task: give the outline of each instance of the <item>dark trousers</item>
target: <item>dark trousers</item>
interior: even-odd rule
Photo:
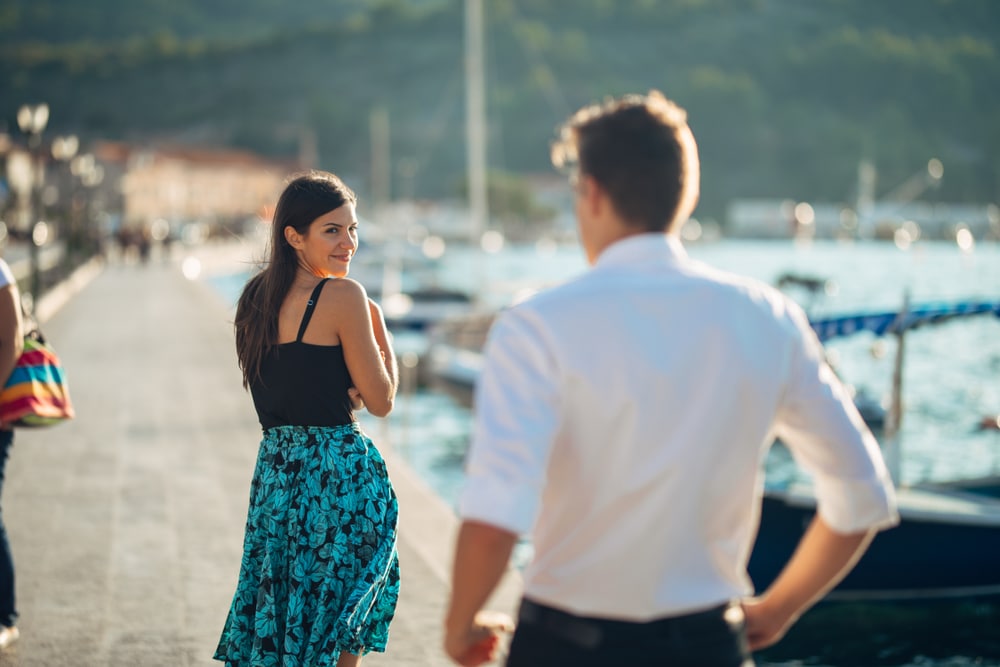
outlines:
[[[517,626],[510,649],[506,667],[606,667],[616,665],[635,667],[746,667],[754,664],[747,647],[744,625],[738,613],[736,619],[725,617],[729,604],[698,613],[638,623],[577,616],[524,599],[522,603]]]
[[[17,617],[15,598],[14,566],[10,548],[3,520],[2,510],[0,510],[0,625],[10,627],[15,625]],[[13,441],[14,430],[0,430],[0,495],[2,491],[6,464]]]

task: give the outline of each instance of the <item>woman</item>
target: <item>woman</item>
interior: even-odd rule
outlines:
[[[237,352],[245,387],[249,388],[264,432],[251,489],[243,557],[238,585],[215,657],[232,667],[275,665],[283,667],[356,666],[368,651],[383,651],[398,595],[399,577],[395,543],[398,506],[382,458],[354,419],[354,410],[364,405],[373,415],[384,416],[391,412],[397,385],[397,369],[381,309],[368,298],[362,285],[345,277],[358,244],[355,194],[338,178],[330,173],[314,172],[293,179],[280,196],[273,218],[269,264],[246,284],[238,303],[235,323]]]
[[[0,259],[0,376],[5,384],[14,369],[23,348],[23,325],[18,287],[10,269],[4,260]],[[19,631],[15,624],[17,617],[15,591],[14,565],[5,528],[0,514],[0,650],[4,649],[19,638]],[[10,424],[0,424],[0,491],[4,480],[6,462],[13,442],[14,432]]]

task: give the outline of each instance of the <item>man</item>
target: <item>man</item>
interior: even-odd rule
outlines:
[[[499,625],[477,615],[502,576],[518,535],[531,532],[534,550],[507,665],[751,665],[750,651],[775,643],[807,608],[839,582],[862,554],[876,531],[897,522],[893,488],[875,441],[828,365],[801,309],[768,285],[716,270],[687,258],[678,231],[696,205],[699,188],[698,151],[684,111],[655,91],[584,108],[570,119],[553,149],[554,164],[575,166],[575,205],[581,242],[592,270],[503,312],[491,331],[476,399],[476,422],[460,509],[463,520],[456,546],[452,594],[446,618],[445,650],[458,664],[481,664],[495,654]],[[755,598],[745,569],[758,524],[763,483],[762,460],[777,435],[814,478],[819,510],[781,576]]]

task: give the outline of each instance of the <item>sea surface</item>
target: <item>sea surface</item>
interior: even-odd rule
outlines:
[[[911,304],[959,300],[1000,300],[1000,244],[984,242],[964,250],[949,242],[919,242],[903,249],[886,242],[813,242],[725,240],[688,245],[689,255],[714,266],[774,283],[786,272],[824,280],[826,288],[817,293],[794,287],[787,290],[814,318],[852,312],[897,310],[908,297]],[[1000,414],[1000,318],[981,316],[911,331],[906,336],[903,379],[904,414],[900,430],[902,484],[1000,474],[1000,432],[977,428],[984,416]],[[959,599],[931,605],[822,605],[807,613],[782,643],[757,657],[762,665],[894,665],[950,667],[1000,664],[1000,604]],[[451,393],[416,385],[414,372],[405,369],[396,409],[388,419],[362,418],[365,428],[378,440],[387,441],[445,500],[455,505],[462,485],[462,467],[471,429],[471,415],[465,401]],[[466,248],[450,248],[434,265],[434,278],[440,285],[475,292],[489,308],[501,307],[531,291],[566,280],[586,269],[579,247],[543,244],[508,247],[491,254]],[[844,381],[881,400],[890,392],[896,341],[860,334],[827,344],[833,362]],[[799,472],[779,455],[768,464],[769,483],[780,484],[795,478]],[[213,276],[210,281],[233,302],[246,275]],[[417,335],[399,334],[397,351],[419,354],[427,342]],[[531,552],[522,546],[520,558]]]

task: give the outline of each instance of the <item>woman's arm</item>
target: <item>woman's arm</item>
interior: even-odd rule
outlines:
[[[335,301],[334,306],[342,315],[338,316],[339,327],[338,332],[347,366],[355,387],[369,412],[376,416],[386,416],[392,409],[396,391],[396,362],[389,343],[384,321],[376,306],[377,320],[373,320],[373,308],[363,287],[355,281],[348,279],[332,281],[330,292]]]
[[[23,326],[18,289],[15,284],[10,284],[0,288],[0,387],[4,384],[12,372],[23,349]]]
[[[369,311],[371,318],[373,332],[387,372],[392,382],[394,394],[398,386],[398,370],[397,361],[391,345],[391,337],[388,331],[381,308],[372,300],[368,298]]]

